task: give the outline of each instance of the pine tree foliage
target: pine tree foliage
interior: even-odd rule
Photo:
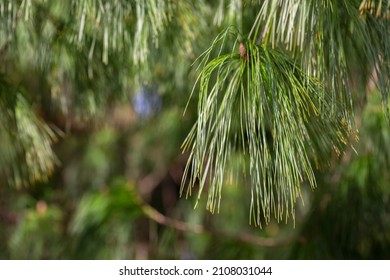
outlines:
[[[170,1],[124,1],[120,0],[116,1],[84,0],[80,1],[56,1],[6,0],[0,2],[0,10],[2,17],[3,30],[10,41],[15,34],[15,29],[20,25],[31,26],[31,23],[43,24],[42,29],[48,35],[53,35],[55,27],[57,32],[65,32],[60,36],[65,36],[68,42],[81,48],[85,47],[88,51],[89,59],[93,59],[93,53],[97,49],[96,44],[100,44],[100,55],[103,62],[107,65],[110,53],[120,51],[127,51],[128,48],[132,49],[131,55],[134,63],[136,64],[145,62],[151,40],[156,44],[160,32],[165,29],[168,18],[172,15],[173,5]]]
[[[324,85],[332,99],[332,104],[341,104],[345,107],[344,117],[349,120],[351,115],[353,98],[352,94],[355,81],[351,77],[350,72],[352,68],[351,61],[358,56],[370,70],[374,70],[378,75],[377,84],[383,96],[385,108],[388,100],[389,85],[389,64],[385,61],[389,61],[390,50],[388,45],[389,41],[389,1],[333,1],[329,0],[317,1],[275,1],[264,1],[259,14],[259,24],[255,27],[259,30],[264,22],[264,40],[268,42],[273,46],[283,44],[286,49],[291,51],[308,74],[319,79]],[[336,105],[332,111],[336,113],[340,113]]]
[[[0,161],[0,170],[5,173],[10,184],[18,187],[35,182],[37,180],[45,180],[52,172],[57,162],[56,157],[52,151],[51,144],[57,139],[57,135],[48,126],[44,121],[37,116],[26,97],[7,83],[0,75],[0,126],[1,130],[0,139],[1,144],[0,149],[2,155]]]
[[[239,148],[249,159],[249,174],[252,186],[251,214],[254,224],[259,225],[263,215],[268,223],[272,212],[277,220],[294,216],[296,200],[301,196],[300,185],[306,178],[312,187],[316,185],[309,154],[317,156],[335,148],[339,153],[348,134],[346,124],[339,121],[330,119],[331,104],[324,96],[317,93],[322,91],[322,85],[313,77],[306,75],[298,65],[280,51],[261,45],[257,45],[249,40],[240,43],[236,41],[230,54],[219,54],[216,58],[208,60],[213,49],[223,49],[224,41],[229,41],[228,35],[238,38],[237,34],[228,29],[217,37],[214,43],[203,55],[203,59],[200,65],[202,69],[199,78],[199,114],[197,123],[184,144],[185,148],[191,150],[190,161],[193,165],[187,165],[187,173],[192,174],[188,194],[199,178],[199,196],[210,177],[209,197],[207,207],[212,212],[219,208],[225,175],[233,156],[232,150]]]
[[[238,154],[241,163],[240,170],[251,182],[251,220],[259,226],[263,216],[267,224],[273,215],[278,221],[294,215],[296,202],[301,196],[301,184],[316,187],[314,168],[330,157],[332,150],[341,155],[344,147],[354,135],[353,114],[356,89],[365,87],[370,78],[382,94],[383,105],[387,108],[390,80],[389,1],[281,0],[248,1],[234,0],[207,1],[157,0],[88,0],[74,1],[20,0],[0,0],[0,63],[5,76],[0,79],[1,139],[0,153],[4,154],[0,166],[9,179],[19,186],[48,176],[56,161],[50,145],[57,138],[33,105],[48,102],[51,111],[64,117],[68,125],[73,121],[103,117],[105,109],[117,100],[128,101],[129,95],[146,83],[153,83],[167,76],[173,77],[182,91],[192,86],[191,74],[186,66],[201,53],[199,49],[216,29],[222,30],[194,64],[198,71],[198,78],[191,94],[198,99],[198,119],[182,147],[191,154],[182,186],[190,195],[194,186],[199,184],[199,199],[204,190],[208,189],[208,209],[213,212],[219,209],[224,185],[233,168],[232,163]],[[43,85],[25,93],[16,86],[30,77],[43,80]],[[361,64],[359,77],[354,70],[357,59]]]
[[[317,183],[330,187],[318,189],[312,208],[300,230],[305,242],[297,242],[293,247],[290,257],[301,259],[365,259],[370,258],[379,259],[388,257],[390,238],[388,234],[390,226],[388,220],[390,209],[389,204],[390,190],[389,186],[390,178],[388,170],[390,170],[390,128],[381,107],[381,101],[378,95],[369,95],[363,112],[360,128],[360,141],[356,145],[357,154],[351,154],[350,158],[338,164],[336,173],[339,177],[336,184],[332,184],[333,178],[329,180],[330,175],[320,175]]]
[[[65,119],[65,125],[61,128],[67,131],[73,122],[100,120],[104,117],[106,109],[117,100],[128,102],[129,94],[145,83],[153,82],[155,75],[162,75],[155,64],[174,65],[169,54],[173,49],[185,61],[194,56],[193,46],[203,23],[197,23],[202,12],[201,1],[195,5],[183,1],[39,1],[0,0],[0,61],[4,62],[2,66],[3,77],[0,82],[2,87],[2,99],[11,98],[10,85],[18,85],[29,79],[43,79],[39,82],[49,87],[49,91],[39,88],[25,90],[25,95],[18,94],[20,100],[29,97],[24,110],[18,110],[19,119],[14,109],[9,109],[9,118],[29,121],[31,125],[37,125],[27,138],[32,142],[23,141],[30,151],[20,148],[19,156],[21,161],[15,161],[15,156],[4,157],[3,164],[9,172],[20,175],[10,181],[24,186],[36,179],[47,177],[54,166],[55,157],[49,145],[54,139],[54,132],[42,120],[33,104],[45,106],[46,114],[60,116]],[[6,129],[2,131],[3,137],[13,144],[18,130],[7,121],[2,120]],[[161,42],[172,44],[172,50],[158,47]],[[39,164],[31,160],[28,152],[37,155],[33,160],[40,160]],[[11,147],[3,146],[0,151],[5,153]],[[19,72],[21,76],[11,76],[7,73]],[[5,109],[11,103],[3,101]],[[27,161],[32,162],[27,166],[22,163]],[[196,31],[191,25],[198,25]],[[183,13],[189,17],[181,17]]]
[[[353,85],[357,83],[350,75],[351,67],[348,62],[353,56],[359,56],[377,75],[377,84],[382,94],[385,109],[387,105],[389,86],[389,26],[385,15],[389,8],[387,3],[370,2],[376,14],[367,11],[356,1],[260,1],[258,14],[246,40],[240,43],[238,39],[246,36],[236,34],[232,50],[224,50],[225,42],[232,42],[230,28],[219,35],[208,50],[202,56],[199,79],[199,90],[198,121],[188,137],[184,147],[191,151],[191,159],[186,171],[190,175],[189,192],[199,180],[199,197],[210,176],[209,197],[207,207],[212,212],[219,208],[224,180],[237,143],[243,143],[243,150],[249,156],[249,174],[252,184],[251,213],[255,224],[259,224],[263,215],[267,224],[273,212],[277,220],[294,215],[294,206],[300,195],[300,185],[306,178],[311,188],[316,186],[308,151],[314,148],[314,154],[322,154],[330,151],[333,146],[338,154],[351,136],[353,127]],[[209,59],[215,49],[216,58]],[[383,3],[387,7],[382,10]]]

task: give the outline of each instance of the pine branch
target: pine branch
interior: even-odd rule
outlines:
[[[350,73],[354,68],[353,64],[356,57],[360,58],[363,65],[375,66],[379,55],[387,63],[380,64],[378,68],[379,81],[377,86],[382,94],[385,110],[388,102],[388,93],[390,89],[390,69],[389,65],[390,55],[389,40],[390,36],[389,21],[387,17],[390,13],[389,2],[356,0],[352,1],[331,1],[327,0],[315,1],[306,0],[300,2],[271,0],[264,1],[260,13],[261,20],[253,27],[258,29],[261,24],[268,26],[266,35],[273,47],[282,47],[290,51],[308,73],[319,80],[327,91],[327,98],[331,98],[331,103],[341,105],[343,116],[349,127],[353,127],[353,92]],[[335,106],[330,113],[339,114],[339,106]]]
[[[248,166],[251,183],[251,219],[255,225],[261,226],[261,215],[268,224],[272,215],[277,220],[287,219],[295,214],[295,204],[301,197],[300,185],[306,180],[313,189],[316,185],[310,158],[323,155],[334,149],[340,153],[349,132],[342,120],[329,114],[333,105],[320,92],[324,91],[320,82],[312,77],[307,75],[289,58],[279,51],[256,45],[250,40],[239,44],[237,34],[233,42],[233,52],[221,54],[235,30],[227,29],[220,34],[208,50],[199,58],[201,70],[198,78],[199,88],[198,121],[183,144],[184,151],[190,150],[190,159],[185,171],[182,183],[183,189],[188,177],[187,195],[191,195],[191,189],[199,183],[198,201],[205,186],[209,184],[207,209],[212,212],[219,211],[223,187],[233,161],[232,154],[236,151],[243,153]],[[217,58],[209,59],[213,51],[218,51]],[[247,172],[245,163],[242,173]]]
[[[55,165],[58,164],[57,159],[50,145],[57,140],[57,136],[36,114],[24,96],[10,85],[3,76],[0,76],[0,126],[4,129],[0,135],[0,151],[2,155],[0,159],[0,170],[6,174],[10,184],[18,187],[27,185],[37,181],[46,180],[53,170]]]

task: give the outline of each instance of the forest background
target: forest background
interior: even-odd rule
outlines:
[[[385,259],[390,257],[390,129],[388,121],[388,102],[390,63],[390,1],[321,1],[179,0],[84,0],[78,1],[0,0],[0,259]]]

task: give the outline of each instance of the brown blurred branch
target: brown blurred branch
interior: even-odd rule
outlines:
[[[18,220],[19,220],[19,216],[18,214],[13,212],[9,212],[7,209],[1,208],[0,209],[0,223],[13,224],[17,224]]]
[[[159,171],[152,173],[149,174],[141,179],[137,184],[139,187],[139,192],[142,199],[149,199],[151,194],[156,187],[161,183],[163,179],[166,175],[168,171],[164,170],[163,171]]]
[[[191,224],[167,216],[161,213],[146,202],[150,199],[151,194],[158,186],[162,181],[168,172],[176,183],[180,184],[182,173],[176,170],[183,170],[188,159],[187,156],[180,156],[177,160],[168,170],[159,171],[151,173],[140,180],[137,184],[138,186],[139,199],[143,213],[150,219],[161,225],[175,229],[179,231],[200,234],[204,234],[232,239],[257,246],[266,247],[276,247],[285,246],[295,241],[296,237],[292,236],[280,239],[272,238],[266,238],[244,233],[235,234],[213,229],[210,229],[198,224]],[[178,174],[173,174],[178,172]]]
[[[173,228],[177,230],[185,232],[189,232],[199,234],[207,234],[212,235],[218,237],[223,237],[258,246],[265,247],[276,247],[285,246],[291,243],[295,240],[295,237],[288,237],[280,239],[272,238],[266,238],[260,237],[245,233],[234,234],[221,231],[206,229],[203,225],[191,224],[168,217],[162,214],[148,204],[142,204],[142,210],[145,215],[152,220],[162,225]]]

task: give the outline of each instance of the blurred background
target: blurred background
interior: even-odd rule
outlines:
[[[339,157],[330,154],[330,162],[316,171],[318,187],[313,190],[303,182],[302,191],[304,203],[298,202],[295,217],[279,223],[272,222],[259,228],[250,223],[250,189],[244,177],[225,181],[220,213],[212,214],[205,210],[207,195],[203,193],[198,206],[194,208],[198,190],[190,197],[180,196],[180,185],[189,154],[181,152],[181,145],[197,118],[197,92],[189,99],[196,78],[196,58],[206,49],[224,26],[235,24],[246,34],[256,18],[256,1],[46,1],[42,0],[20,1],[1,0],[0,8],[0,259],[386,259],[390,258],[390,129],[383,112],[380,96],[370,82],[357,59],[351,74],[360,82],[355,85],[356,96],[355,117],[359,140],[352,139],[353,144]]]

